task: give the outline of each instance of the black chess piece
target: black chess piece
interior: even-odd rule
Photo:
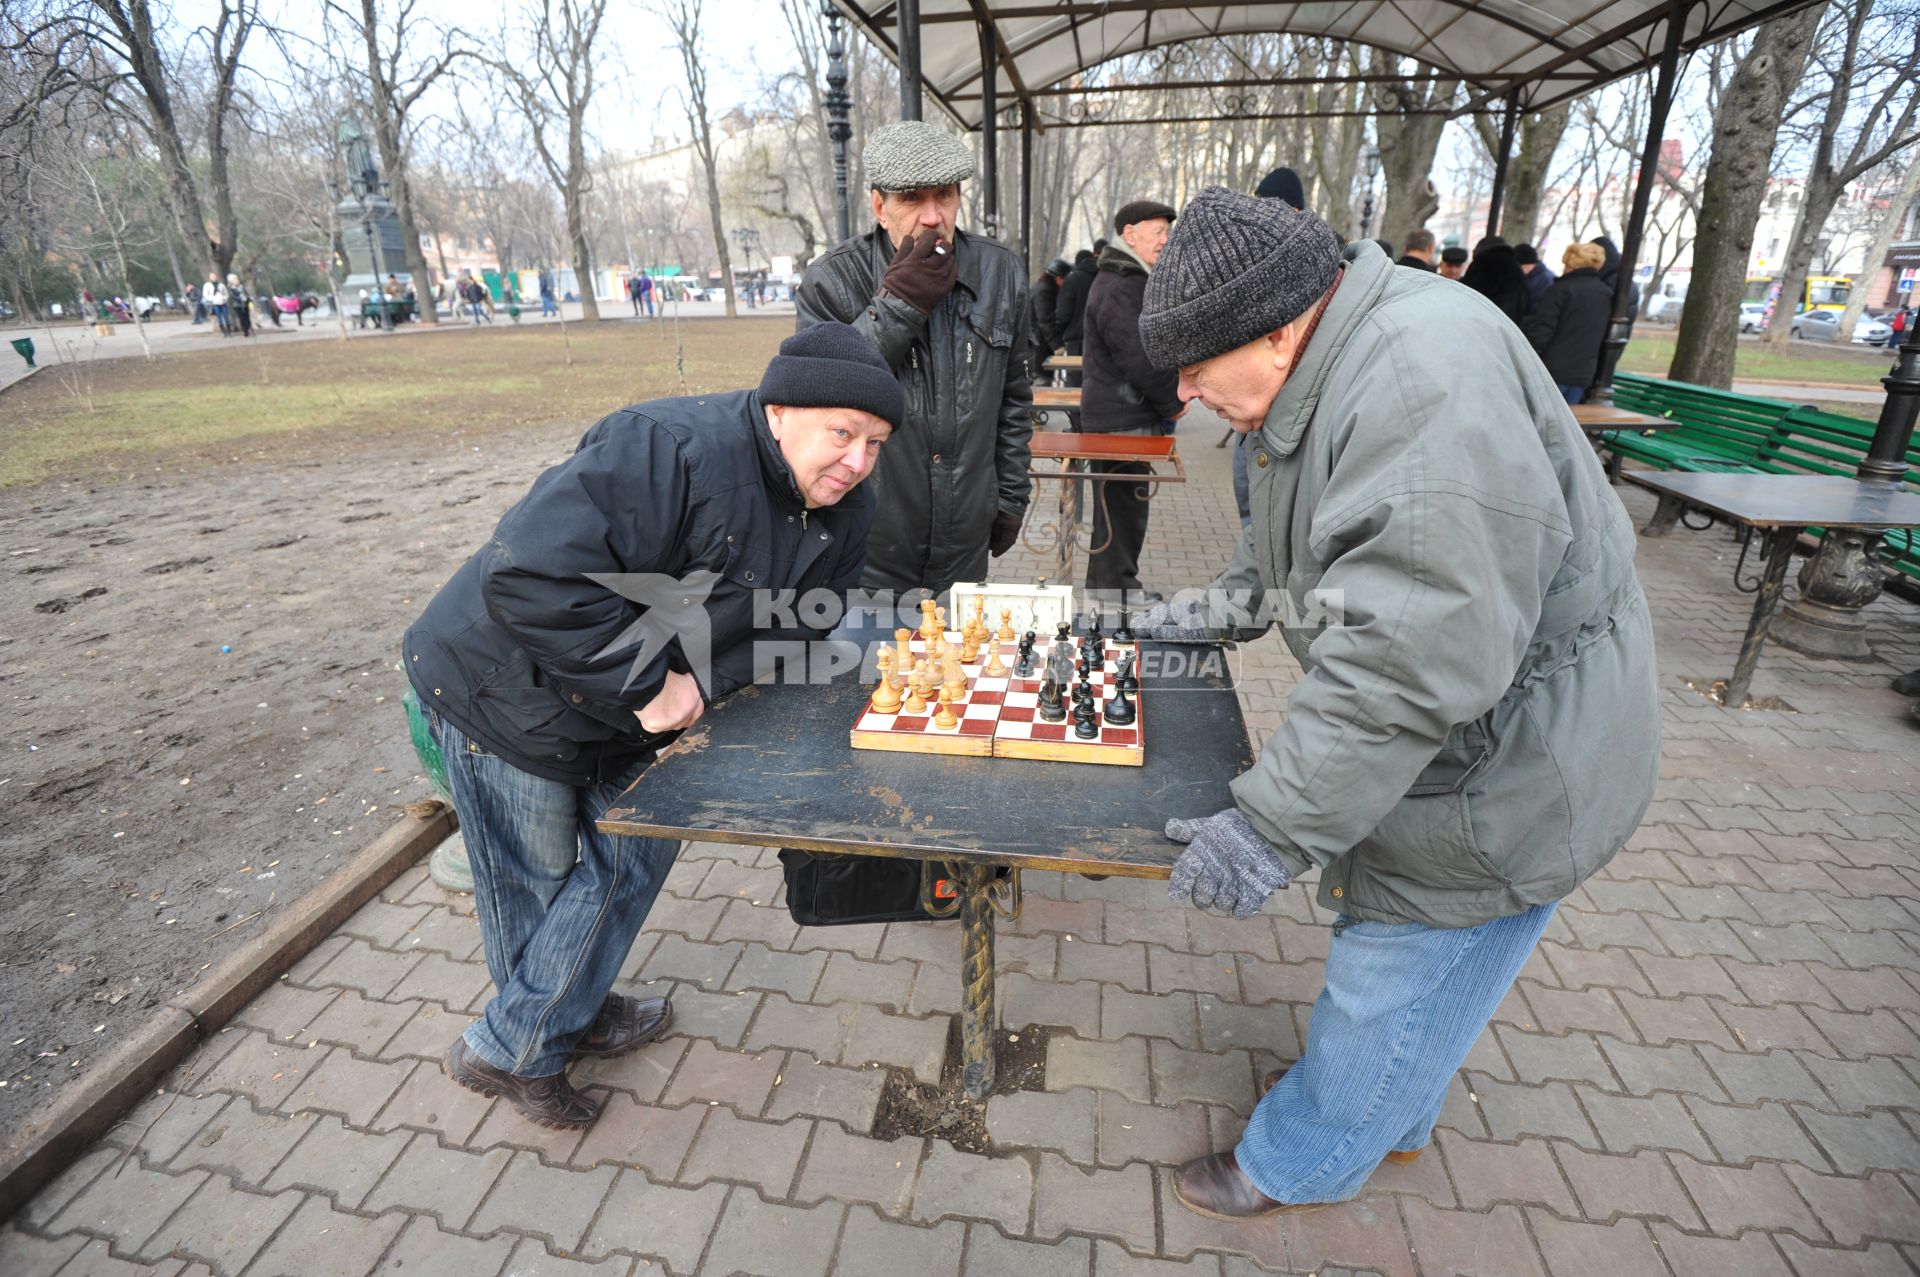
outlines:
[[[1082,739],[1096,739],[1099,733],[1098,716],[1091,699],[1081,701],[1074,711],[1073,728],[1075,736]]]
[[[1031,677],[1035,668],[1035,654],[1033,644],[1033,636],[1030,632],[1021,642],[1017,651],[1014,672],[1015,677],[1023,679]]]
[[[1119,625],[1111,636],[1113,641],[1119,645],[1128,645],[1134,643],[1134,637],[1130,629],[1131,616],[1127,606],[1126,591],[1123,587],[1121,594],[1120,613]]]
[[[1072,694],[1076,704],[1084,703],[1090,707],[1094,706],[1096,700],[1093,688],[1087,678],[1083,675],[1078,683],[1074,685]]]
[[[1057,645],[1066,645],[1071,642],[1071,623],[1063,620],[1058,624],[1055,637]]]
[[[1115,684],[1118,691],[1130,693],[1137,693],[1139,686],[1135,671],[1135,657],[1131,652],[1121,657],[1117,667]]]
[[[1136,709],[1124,689],[1116,688],[1115,694],[1105,705],[1103,717],[1108,724],[1116,726],[1129,726],[1136,720]]]
[[[1038,701],[1038,712],[1041,719],[1048,722],[1061,722],[1067,718],[1067,709],[1061,695],[1061,684],[1054,676],[1053,671],[1049,670],[1041,685]]]
[[[1086,635],[1097,645],[1101,642],[1102,630],[1102,619],[1100,610],[1096,607],[1091,613]]]

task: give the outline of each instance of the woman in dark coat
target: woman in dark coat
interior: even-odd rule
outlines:
[[[1597,370],[1601,347],[1609,325],[1612,291],[1600,275],[1606,258],[1603,249],[1594,242],[1570,245],[1563,254],[1563,272],[1543,295],[1538,308],[1522,327],[1529,341],[1540,356],[1568,404],[1580,403]]]
[[[1526,276],[1511,247],[1500,236],[1487,236],[1475,245],[1472,260],[1460,281],[1486,296],[1517,325],[1523,322],[1531,309],[1531,295],[1526,283]]]

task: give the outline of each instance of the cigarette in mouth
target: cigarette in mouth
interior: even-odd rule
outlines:
[[[938,255],[944,255],[946,251],[945,247],[941,245],[937,245],[933,251]]]

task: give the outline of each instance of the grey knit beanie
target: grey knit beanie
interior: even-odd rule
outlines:
[[[1332,284],[1342,259],[1338,238],[1320,218],[1276,200],[1265,200],[1216,186],[1207,188],[1183,209],[1145,289],[1139,330],[1147,356],[1157,368],[1188,367],[1248,343],[1287,324],[1308,311]]]
[[[885,192],[911,191],[960,183],[973,176],[975,169],[973,154],[965,144],[945,130],[923,121],[898,121],[873,130],[862,153],[869,187]]]

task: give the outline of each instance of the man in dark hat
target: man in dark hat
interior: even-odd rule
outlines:
[[[1032,354],[1032,376],[1037,383],[1047,377],[1044,365],[1048,357],[1062,347],[1054,320],[1055,305],[1060,289],[1071,268],[1063,258],[1056,257],[1043,268],[1030,293],[1030,335]]]
[[[404,637],[403,666],[441,751],[472,868],[483,947],[496,995],[446,1054],[444,1070],[464,1088],[505,1099],[527,1120],[558,1130],[589,1126],[599,1105],[568,1082],[570,1062],[627,1053],[657,1038],[672,1018],[669,1002],[612,994],[611,987],[678,851],[677,841],[605,835],[594,822],[711,701],[756,679],[758,640],[791,644],[826,637],[820,629],[768,629],[767,591],[831,590],[844,598],[860,581],[875,504],[863,483],[904,413],[904,396],[892,372],[864,335],[835,322],[787,338],[756,389],[656,401],[616,411],[589,430],[572,457],[547,471],[433,599]]]
[[[870,590],[944,592],[955,582],[984,578],[990,560],[1014,547],[1029,500],[1032,378],[1027,288],[1018,257],[993,239],[957,229],[962,183],[975,172],[972,151],[950,132],[924,121],[900,121],[874,130],[863,153],[874,226],[813,260],[795,296],[799,328],[834,320],[853,325],[875,345],[902,383],[911,409],[871,480],[877,507],[864,584]]]
[[[1539,257],[1538,251],[1534,245],[1524,243],[1515,247],[1513,256],[1525,274],[1527,288],[1530,296],[1529,313],[1536,309],[1547,291],[1558,277]]]
[[[1447,246],[1442,249],[1438,273],[1441,277],[1456,281],[1463,278],[1468,267],[1469,254],[1465,248],[1457,246]]]
[[[1299,176],[1292,168],[1282,166],[1273,170],[1264,177],[1256,189],[1255,195],[1260,198],[1280,200],[1295,210],[1303,210],[1305,205],[1304,186]]]
[[[1140,331],[1149,362],[1179,368],[1181,397],[1202,400],[1252,439],[1253,527],[1210,590],[1181,596],[1137,619],[1149,637],[1179,642],[1223,633],[1249,642],[1277,623],[1302,672],[1283,724],[1231,787],[1234,805],[1219,813],[1178,813],[1166,833],[1186,846],[1170,876],[1172,898],[1245,917],[1308,870],[1319,869],[1318,903],[1336,918],[1304,1055],[1270,1083],[1237,1146],[1181,1166],[1172,1184],[1180,1202],[1214,1218],[1247,1219],[1352,1198],[1380,1161],[1420,1157],[1453,1078],[1564,898],[1629,840],[1652,798],[1658,774],[1659,695],[1648,610],[1634,571],[1635,530],[1539,358],[1504,314],[1475,292],[1393,265],[1371,242],[1342,249],[1319,218],[1212,187],[1185,208],[1145,289]]]
[[[1171,370],[1151,367],[1140,344],[1139,321],[1144,287],[1167,239],[1177,212],[1170,206],[1154,200],[1138,200],[1121,207],[1113,220],[1118,237],[1102,252],[1085,311],[1082,428],[1086,433],[1160,435],[1185,411],[1177,393],[1177,375]],[[1149,491],[1141,484],[1106,479],[1092,483],[1095,512],[1086,584],[1089,591],[1118,598],[1120,590],[1143,598],[1138,568],[1149,518]],[[1133,463],[1093,462],[1095,474],[1135,475],[1148,473],[1149,467]]]

